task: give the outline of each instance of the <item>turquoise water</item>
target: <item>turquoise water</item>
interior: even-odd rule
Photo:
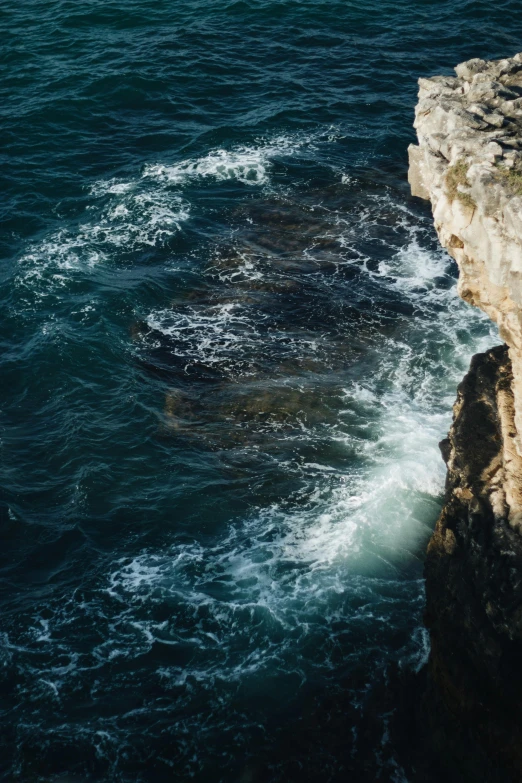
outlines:
[[[445,473],[436,442],[447,432],[456,388],[473,353],[498,341],[488,321],[457,299],[454,264],[437,246],[428,206],[408,196],[406,170],[418,76],[449,72],[455,63],[474,56],[499,57],[522,50],[522,19],[519,2],[353,2],[280,0],[116,2],[28,0],[0,8],[2,51],[0,84],[3,146],[1,218],[1,483],[0,776],[5,781],[306,781],[405,780],[382,717],[377,741],[365,735],[371,687],[389,662],[419,669],[429,651],[423,627],[422,558],[440,506]]]

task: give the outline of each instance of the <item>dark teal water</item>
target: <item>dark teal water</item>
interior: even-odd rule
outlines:
[[[522,49],[520,2],[279,0],[126,0],[28,0],[1,4],[0,112],[2,117],[0,322],[1,392],[0,775],[4,781],[340,781],[405,779],[383,722],[378,742],[363,737],[371,685],[388,662],[419,668],[428,653],[422,625],[422,553],[440,506],[444,474],[436,443],[448,428],[455,389],[473,353],[497,341],[489,324],[456,297],[454,265],[437,247],[428,207],[408,195],[406,168],[418,76],[447,72],[463,58],[505,56]]]

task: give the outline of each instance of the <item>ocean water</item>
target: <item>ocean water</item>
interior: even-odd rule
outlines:
[[[509,56],[522,48],[521,3],[453,0],[371,0],[363,5],[347,0],[25,0],[1,5],[0,113],[2,118],[0,311],[1,321],[0,779],[7,781],[195,781],[202,783],[406,780],[386,727],[390,715],[376,715],[377,741],[366,731],[372,686],[390,663],[416,669],[425,662],[429,646],[423,627],[423,552],[441,505],[444,471],[437,444],[449,426],[455,392],[473,354],[499,341],[492,324],[457,298],[455,265],[437,245],[428,205],[410,197],[405,179],[418,76],[445,73],[464,58]]]

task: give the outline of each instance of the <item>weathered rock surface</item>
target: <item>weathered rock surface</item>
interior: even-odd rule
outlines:
[[[409,178],[414,195],[431,199],[436,229],[442,245],[454,256],[460,268],[459,292],[465,300],[483,309],[499,326],[501,336],[510,347],[513,366],[518,452],[522,452],[522,286],[522,53],[512,58],[494,62],[474,60],[456,67],[457,77],[437,77],[419,80],[420,89],[415,121],[420,146],[411,146]],[[521,498],[517,498],[517,510],[512,509],[512,520],[522,512]]]
[[[441,444],[448,468],[446,501],[428,548],[426,564],[427,596],[426,622],[430,631],[432,646],[428,669],[429,688],[424,704],[439,752],[446,755],[458,771],[461,780],[522,781],[522,720],[519,714],[522,691],[522,537],[511,526],[502,510],[505,502],[503,486],[509,461],[504,448],[506,420],[513,420],[512,370],[506,346],[499,346],[473,358],[469,373],[460,385],[454,411],[454,421],[447,440]]]
[[[413,194],[431,200],[438,237],[459,264],[459,294],[467,301],[483,309],[497,324],[505,344],[473,358],[470,371],[459,388],[450,435],[441,445],[448,468],[447,493],[444,508],[429,546],[426,563],[427,621],[432,644],[422,708],[429,730],[422,741],[446,761],[450,780],[522,781],[522,581],[522,54],[495,62],[472,60],[456,67],[457,76],[421,79],[415,124],[420,145],[410,147],[410,182]]]

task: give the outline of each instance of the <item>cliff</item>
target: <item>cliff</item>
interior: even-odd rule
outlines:
[[[422,698],[423,742],[449,771],[448,780],[522,781],[522,718],[518,715],[522,697],[522,73],[522,54],[498,61],[471,60],[456,67],[457,76],[421,79],[415,123],[419,144],[410,148],[409,179],[413,194],[431,200],[438,238],[459,265],[458,293],[469,303],[481,308],[497,323],[504,344],[474,357],[469,372],[459,387],[452,428],[441,449],[448,468],[445,504],[428,548],[426,564],[427,620],[432,645]]]

